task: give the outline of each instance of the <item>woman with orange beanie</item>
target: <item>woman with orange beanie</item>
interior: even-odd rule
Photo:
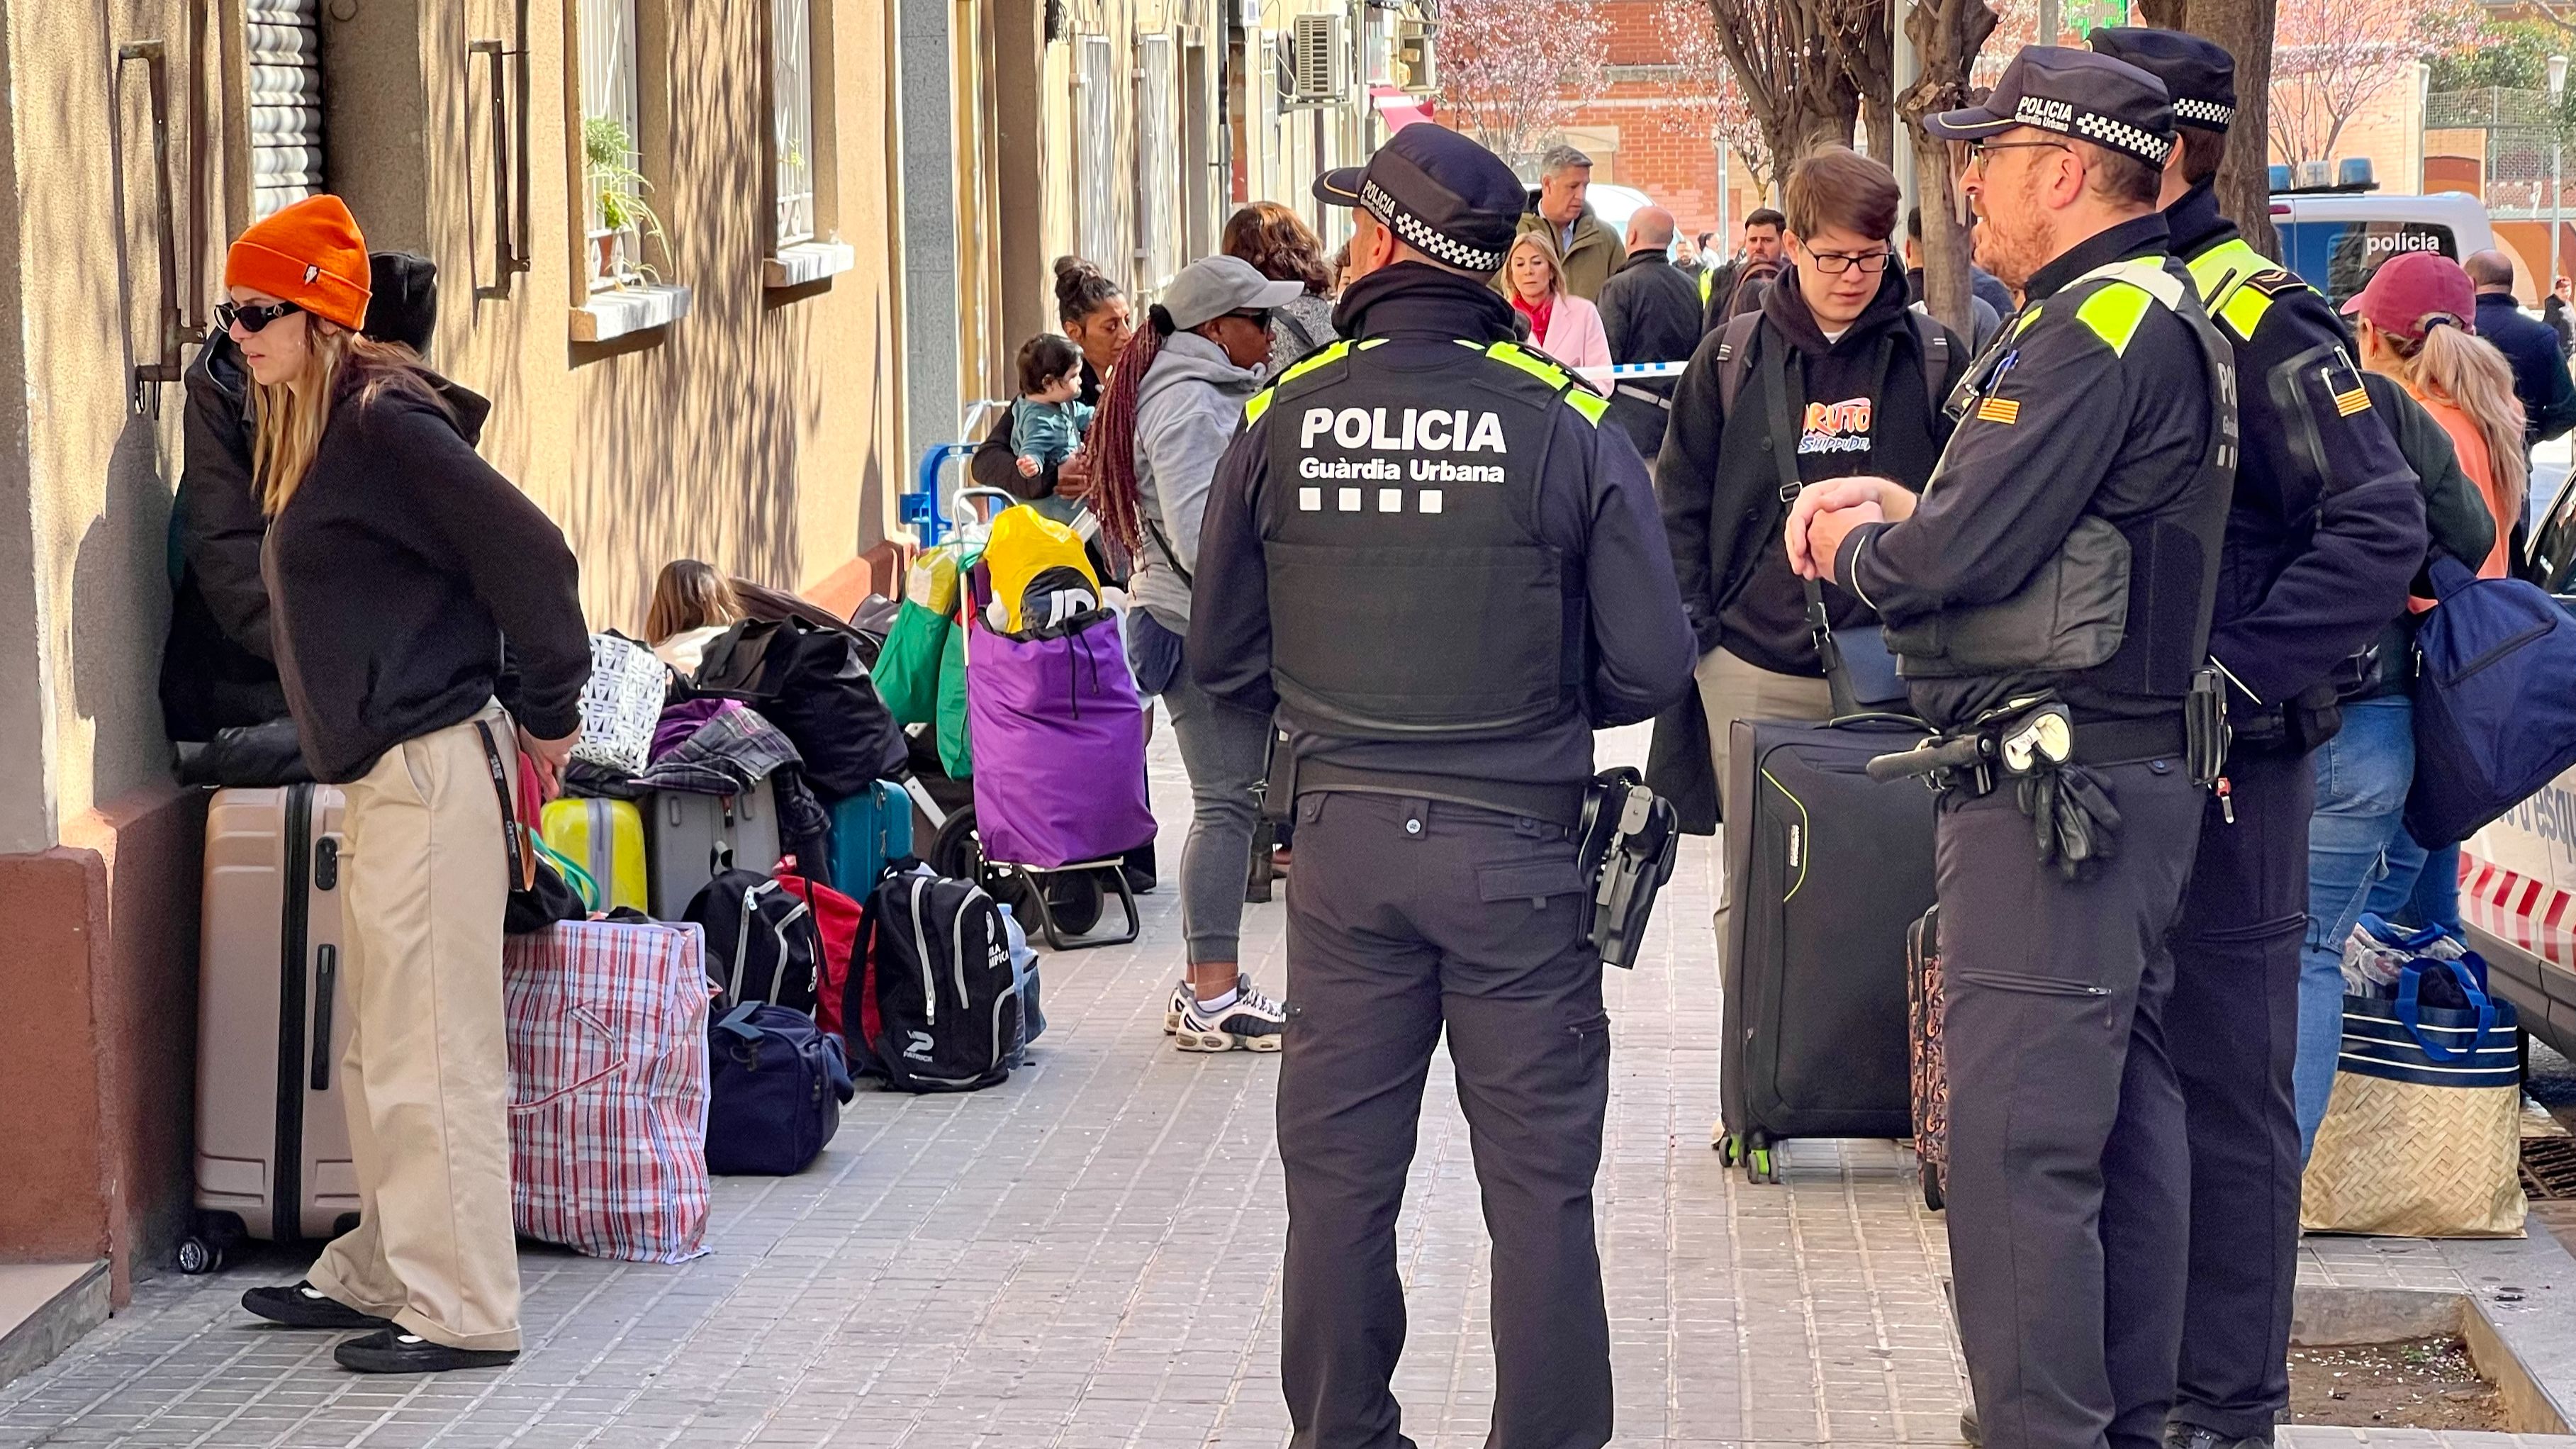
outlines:
[[[590,658],[573,557],[555,525],[473,450],[488,402],[423,369],[412,352],[361,336],[371,276],[364,238],[339,198],[318,195],[253,225],[230,248],[219,315],[252,375],[254,485],[270,522],[263,558],[277,662],[304,755],[317,779],[343,787],[344,990],[354,1014],[342,1084],[361,1195],[360,1226],[330,1243],[303,1283],[249,1290],[246,1309],[292,1327],[371,1330],[338,1345],[336,1359],[351,1370],[405,1373],[500,1365],[517,1356],[520,1294],[512,1219],[501,951],[511,867],[501,805],[523,748],[548,788],[577,735]],[[521,673],[516,726],[494,700],[506,634]]]

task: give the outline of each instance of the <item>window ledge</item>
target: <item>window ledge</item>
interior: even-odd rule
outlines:
[[[605,342],[639,332],[668,326],[689,314],[693,293],[687,286],[644,284],[615,289],[607,289],[591,294],[585,304],[572,309],[569,320],[572,340],[580,342]]]
[[[856,264],[853,245],[839,242],[807,242],[784,247],[764,260],[764,287],[770,289],[801,287],[852,270]]]

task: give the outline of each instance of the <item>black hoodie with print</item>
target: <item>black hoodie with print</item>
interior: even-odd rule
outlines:
[[[1775,450],[1793,448],[1801,484],[1861,474],[1889,477],[1918,492],[1929,477],[1954,424],[1929,400],[1921,340],[1910,321],[1906,278],[1891,268],[1862,314],[1837,339],[1827,339],[1808,308],[1793,270],[1768,292],[1752,342],[1752,359],[1730,417],[1722,412],[1719,354],[1725,330],[1708,333],[1680,384],[1655,481],[1682,591],[1703,652],[1721,646],[1757,668],[1816,678],[1822,670],[1807,626],[1804,588],[1788,566],[1781,530],[1785,516]],[[1865,604],[1830,583],[1825,588],[1832,619],[1843,628],[1874,622]],[[1774,377],[1785,385],[1785,435],[1775,435],[1771,422]],[[1966,344],[1952,333],[1946,372],[1952,379],[1967,366]]]

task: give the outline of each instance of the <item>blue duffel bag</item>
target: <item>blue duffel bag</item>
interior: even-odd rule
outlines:
[[[792,1175],[809,1165],[837,1130],[840,1106],[855,1094],[839,1041],[802,1012],[752,1000],[733,1007],[709,1026],[711,1073],[706,1146],[708,1170],[715,1175]]]
[[[2414,695],[2415,773],[2405,812],[2405,825],[2418,844],[2432,849],[2459,842],[2528,798],[2576,760],[2576,623],[2544,590],[2516,579],[2478,579],[2458,561],[2436,554],[2429,569],[2441,606],[2424,615],[2416,637],[2420,666]]]

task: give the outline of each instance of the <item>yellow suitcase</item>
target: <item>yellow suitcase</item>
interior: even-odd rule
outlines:
[[[629,905],[639,911],[648,910],[648,857],[642,816],[635,802],[600,798],[560,798],[543,806],[539,834],[549,846],[588,870],[601,889],[600,911]]]

